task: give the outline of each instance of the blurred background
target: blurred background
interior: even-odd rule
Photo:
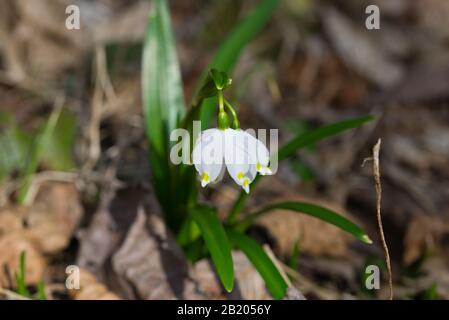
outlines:
[[[238,107],[242,128],[279,128],[280,145],[296,134],[324,124],[358,116],[374,115],[377,120],[300,152],[295,159],[283,164],[276,175],[264,180],[247,206],[253,207],[280,199],[306,200],[335,209],[365,227],[375,245],[366,246],[336,228],[309,217],[278,210],[262,218],[249,232],[261,243],[268,244],[288,270],[293,284],[309,299],[372,299],[388,297],[387,275],[377,227],[372,161],[364,163],[377,139],[381,137],[382,214],[392,262],[396,299],[449,299],[449,47],[449,2],[445,0],[321,0],[283,0],[262,32],[245,49],[231,75],[234,83],[227,95]],[[32,288],[43,282],[48,299],[185,299],[227,298],[206,259],[190,266],[162,221],[150,183],[151,173],[143,124],[140,82],[142,44],[151,1],[99,0],[3,0],[0,5],[0,284],[2,298],[12,298],[16,285],[13,276],[18,267],[21,252],[26,251],[26,285]],[[192,97],[198,77],[230,30],[258,1],[181,0],[169,1],[187,102]],[[236,252],[235,258],[238,286],[231,298],[269,299],[262,280],[244,257]],[[203,191],[203,198],[226,212],[240,191],[229,182]],[[382,277],[380,290],[365,289],[366,265],[379,265]],[[66,7],[71,4],[80,6],[81,30],[66,30]],[[66,289],[67,265],[80,266],[83,290]],[[365,8],[372,3],[380,8],[380,30],[367,30]],[[147,219],[139,208],[143,204],[149,213]]]

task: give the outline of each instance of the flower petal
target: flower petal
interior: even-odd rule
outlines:
[[[232,179],[248,193],[249,193],[249,185],[254,179],[256,175],[256,171],[255,167],[251,162],[252,157],[248,152],[246,148],[248,138],[243,135],[243,131],[230,129],[230,131],[226,130],[225,133],[225,161],[227,169]]]
[[[201,185],[204,187],[211,182],[215,181],[222,171],[224,164],[223,147],[224,143],[223,138],[223,133],[217,129],[208,129],[201,133],[196,143],[192,153],[192,159],[196,169],[200,175],[201,179]]]
[[[254,163],[257,171],[262,175],[269,175],[273,174],[271,170],[268,166],[270,158],[268,150],[264,143],[253,136],[247,132],[244,133],[248,137],[249,141],[248,148],[249,148],[248,153],[255,155],[256,159]]]

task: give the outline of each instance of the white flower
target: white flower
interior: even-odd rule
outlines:
[[[203,131],[198,138],[192,153],[192,159],[196,169],[199,173],[201,178],[201,185],[204,187],[210,183],[221,179],[224,173],[226,167],[232,179],[248,193],[250,184],[255,178],[258,172],[263,175],[273,174],[268,167],[269,161],[269,152],[265,145],[260,141],[245,131],[228,128],[223,130],[214,128]]]

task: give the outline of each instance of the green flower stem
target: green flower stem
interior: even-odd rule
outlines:
[[[229,128],[229,119],[227,114],[224,109],[224,101],[223,94],[222,90],[218,90],[218,97],[219,111],[217,120],[218,124],[218,128],[221,130],[225,130]]]
[[[225,106],[228,108],[231,113],[233,118],[232,127],[234,129],[239,129],[240,127],[240,126],[239,122],[238,117],[235,110],[230,103],[226,100],[224,100]]]
[[[224,109],[224,99],[222,90],[218,90],[218,99],[219,109],[219,113],[221,113],[225,112]]]

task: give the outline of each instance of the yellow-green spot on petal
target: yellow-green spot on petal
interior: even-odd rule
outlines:
[[[206,172],[204,172],[201,178],[201,180],[205,182],[209,182],[209,174]]]
[[[247,179],[245,179],[243,183],[244,188],[245,187],[248,187],[249,185],[249,180]]]
[[[256,165],[256,168],[259,172],[261,169],[261,164],[258,162]]]
[[[242,172],[238,172],[237,177],[238,180],[242,180],[244,177],[244,173]]]

